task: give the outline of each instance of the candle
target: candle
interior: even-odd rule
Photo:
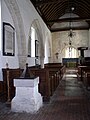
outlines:
[[[8,68],[8,58],[6,58],[6,68]]]

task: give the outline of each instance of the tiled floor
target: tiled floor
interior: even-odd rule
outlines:
[[[0,120],[90,120],[90,101],[88,95],[83,88],[83,86],[81,82],[77,80],[75,72],[75,70],[68,70],[66,74],[55,92],[52,98],[51,97],[51,102],[49,103],[44,104],[42,108],[36,113],[35,114],[23,113],[15,113],[11,112],[10,108],[5,106],[7,105],[5,104],[0,103]]]

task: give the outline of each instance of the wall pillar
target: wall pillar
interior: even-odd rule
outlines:
[[[40,57],[40,62],[41,68],[44,68],[44,57]]]
[[[89,30],[89,44],[88,45],[90,51],[90,28]]]

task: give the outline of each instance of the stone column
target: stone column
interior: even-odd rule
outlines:
[[[41,68],[44,68],[44,57],[40,57],[40,62]]]
[[[90,51],[90,28],[89,30],[89,44],[88,45]]]
[[[18,79],[14,79],[14,85],[16,88],[16,94],[14,98],[12,99],[11,104],[11,110],[14,112],[22,112],[33,113],[37,112],[42,105],[42,99],[41,95],[38,91],[38,89],[39,77],[31,79],[20,78]]]

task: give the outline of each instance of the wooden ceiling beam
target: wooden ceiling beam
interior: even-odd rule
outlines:
[[[86,18],[82,17],[83,18],[78,17],[74,17],[72,18],[68,18],[58,19],[47,21],[47,23],[55,23],[68,22],[71,20],[72,22],[83,21],[90,21],[90,18]]]
[[[60,10],[60,12],[59,9],[60,8],[64,8],[66,4],[67,3],[62,3],[64,4],[59,4],[58,9],[57,6],[55,10],[51,10],[53,11],[51,13],[50,11],[49,20],[54,18],[58,19],[56,18],[60,18],[58,17],[63,13],[63,9]],[[59,12],[59,13],[58,14],[58,10]]]
[[[63,2],[67,1],[69,0],[52,0],[54,1],[46,0],[41,0],[43,1],[37,0],[39,1],[34,1],[34,2],[35,7],[42,6],[40,5],[52,4]],[[31,0],[32,1],[33,3],[33,0]]]
[[[52,32],[56,32],[63,31],[69,31],[71,29],[67,28],[54,28],[49,30]],[[77,28],[72,28],[72,30],[89,30],[89,27],[75,27]]]

